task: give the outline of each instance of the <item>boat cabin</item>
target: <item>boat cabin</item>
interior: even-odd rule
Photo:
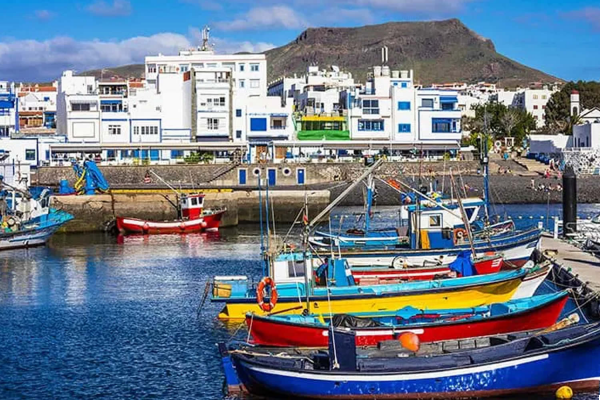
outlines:
[[[420,248],[425,249],[429,249],[450,248],[456,245],[468,243],[467,234],[459,205],[455,203],[442,206],[436,203],[428,204],[421,203],[420,205],[413,205],[408,207],[409,217],[407,231],[410,237],[410,247],[414,249]],[[476,222],[480,210],[484,204],[482,199],[464,199],[463,205],[469,224],[470,225]]]
[[[202,216],[204,195],[202,194],[194,194],[192,195],[182,195],[180,199],[180,205],[183,219],[191,220],[200,218]]]

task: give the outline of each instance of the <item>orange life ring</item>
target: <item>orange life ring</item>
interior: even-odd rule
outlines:
[[[257,288],[257,301],[259,306],[263,311],[268,312],[272,311],[275,307],[278,299],[278,295],[275,283],[273,279],[269,277],[264,277],[260,282]],[[268,304],[264,301],[265,295],[265,289],[268,285],[271,289],[271,293]]]
[[[455,228],[453,232],[454,238],[454,242],[456,243],[461,240],[462,240],[466,237],[467,233],[466,229],[462,228]]]

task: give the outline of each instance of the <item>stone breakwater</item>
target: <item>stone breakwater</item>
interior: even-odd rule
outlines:
[[[545,179],[539,175],[532,176],[492,175],[490,179],[491,202],[498,204],[504,203],[521,204],[544,204],[548,202],[553,203],[562,203],[562,192],[554,191],[537,191],[531,189],[531,181],[533,177],[536,189],[541,184],[547,186],[551,184],[555,188],[558,183],[562,184],[562,179]],[[600,203],[600,177],[588,176],[584,177],[578,177],[577,184],[578,189],[577,198],[579,203]],[[400,205],[400,196],[395,190],[378,181],[376,201],[377,205]],[[461,185],[461,180],[467,187],[467,197],[483,197],[483,178],[479,176],[454,177],[457,185]],[[352,191],[340,204],[344,206],[359,206],[364,204],[364,189],[359,186]],[[448,177],[436,177],[438,191],[444,186],[444,192],[450,195],[450,181]],[[332,200],[350,185],[345,184],[330,188]],[[414,187],[418,187],[418,178],[408,177],[403,180]],[[423,184],[429,187],[432,181],[431,179],[422,179]]]

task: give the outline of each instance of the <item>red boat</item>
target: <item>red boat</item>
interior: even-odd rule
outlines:
[[[352,268],[352,274],[357,285],[369,285],[387,283],[391,283],[395,281],[431,280],[440,275],[448,275],[452,272],[448,265],[441,264],[438,265],[418,267],[412,266],[404,266],[401,268]],[[495,254],[477,258],[473,262],[474,267],[478,275],[490,274],[499,272],[504,265],[503,256]]]
[[[180,196],[179,205],[181,212],[182,218],[170,221],[152,221],[133,218],[121,217],[117,217],[117,229],[123,234],[131,233],[144,234],[158,234],[189,233],[207,231],[214,231],[218,230],[222,217],[226,210],[203,210],[204,195],[200,194],[193,194],[195,195]]]
[[[380,314],[370,317],[351,315],[334,315],[331,320],[335,328],[355,331],[357,346],[374,346],[383,341],[397,339],[403,332],[412,332],[418,335],[421,342],[462,339],[472,337],[485,336],[542,329],[553,325],[559,317],[568,298],[568,291],[560,292],[469,309],[449,310],[418,310],[411,308],[399,310],[396,314]],[[252,338],[252,343],[268,346],[283,347],[328,347],[329,321],[324,319],[325,315],[316,315],[308,316],[292,315],[264,317],[248,314],[245,319]]]

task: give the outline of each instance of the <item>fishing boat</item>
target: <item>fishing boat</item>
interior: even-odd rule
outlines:
[[[72,215],[64,211],[50,208],[50,191],[46,188],[34,197],[30,192],[2,183],[3,189],[1,202],[3,203],[0,227],[0,250],[23,248],[44,245],[51,236],[64,224],[73,219]]]
[[[117,217],[116,224],[118,231],[122,234],[163,234],[194,233],[208,231],[218,231],[225,209],[212,209],[208,210],[204,209],[204,194],[182,194],[153,171],[148,171],[154,175],[176,193],[176,201],[172,202],[168,197],[164,197],[176,208],[178,217],[176,219],[168,221],[155,221],[124,217]]]
[[[274,280],[266,276],[256,287],[246,276],[233,276],[215,277],[212,283],[211,302],[226,303],[218,318],[223,319],[241,320],[245,318],[246,313],[253,312],[259,315],[268,315],[276,306],[278,314],[301,314],[305,308],[304,301],[308,304],[311,311],[329,311],[336,314],[361,312],[392,311],[407,306],[436,309],[467,308],[510,300],[515,294],[528,271],[524,269],[470,277],[366,286],[356,286],[348,266],[342,259],[329,260],[328,276],[324,286],[313,286],[312,276],[303,276],[285,281],[279,280],[276,286]],[[270,297],[265,296],[265,292],[271,292]]]
[[[372,313],[335,314],[289,315],[258,316],[253,314],[246,315],[246,321],[251,339],[251,343],[259,345],[285,347],[327,347],[330,329],[342,329],[354,332],[357,346],[375,346],[381,341],[398,339],[403,333],[411,332],[417,335],[421,343],[437,341],[462,339],[470,337],[486,336],[548,328],[556,322],[568,299],[568,291],[560,292],[472,308],[451,310],[419,309],[410,306],[391,313],[378,312]]]
[[[120,233],[125,234],[129,233],[146,234],[162,234],[185,233],[192,233],[206,231],[217,231],[225,210],[203,210],[203,205],[204,195],[200,194],[182,195],[179,196],[179,203],[181,211],[181,218],[170,221],[154,221],[123,217],[117,217],[117,227]]]
[[[593,323],[535,332],[492,336],[421,344],[415,353],[403,348],[398,340],[382,342],[378,348],[359,348],[353,332],[335,330],[329,341],[329,350],[266,348],[235,343],[219,346],[229,388],[241,388],[254,395],[284,398],[352,399],[360,398],[413,399],[436,398],[477,398],[522,395],[552,392],[564,384],[575,390],[592,390],[597,392],[600,386],[600,324]]]

